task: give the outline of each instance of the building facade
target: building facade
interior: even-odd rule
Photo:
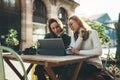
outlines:
[[[70,33],[66,23],[67,23],[67,21],[68,17],[74,14],[75,10],[76,7],[80,5],[79,4],[73,0],[0,0],[0,38],[3,44],[4,43],[5,35],[7,34],[8,30],[12,28],[17,30],[18,32],[18,38],[22,47],[22,49],[27,48],[25,47],[30,47],[35,40],[36,42],[36,40],[44,37],[44,33],[45,35],[48,31],[46,23],[49,18],[58,18],[63,22],[65,29],[66,27],[67,33]]]

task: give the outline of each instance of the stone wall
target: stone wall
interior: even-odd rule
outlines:
[[[33,13],[33,4],[34,0],[21,0],[21,10],[22,20],[21,25],[22,23],[21,29],[22,27],[21,32],[22,47],[22,49],[26,49],[24,48],[29,47],[32,45],[32,39],[33,41],[32,37],[32,33],[33,21],[32,23],[33,19],[32,21]],[[42,0],[44,3],[46,7],[47,11],[47,19],[52,18],[58,18],[58,12],[60,8],[61,7],[62,7],[67,11],[68,15],[68,17],[69,17],[74,14],[75,9],[78,5],[79,7],[79,4],[73,1],[65,0]]]

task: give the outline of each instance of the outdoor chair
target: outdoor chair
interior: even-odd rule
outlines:
[[[6,79],[5,78],[5,72],[4,68],[3,55],[3,50],[10,52],[13,56],[15,56],[20,63],[23,70],[24,75],[25,79],[26,80],[28,80],[27,76],[23,62],[21,58],[18,54],[19,53],[16,53],[13,49],[3,46],[0,45],[0,80],[8,80]]]

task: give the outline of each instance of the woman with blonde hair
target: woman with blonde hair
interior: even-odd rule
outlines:
[[[72,31],[73,31],[73,35],[71,37],[71,43],[70,48],[69,48],[72,53],[72,54],[80,56],[79,55],[91,56],[92,55],[96,55],[99,57],[93,58],[92,58],[84,62],[83,63],[79,73],[79,77],[82,79],[79,80],[86,80],[82,78],[88,77],[89,77],[94,74],[100,72],[102,68],[102,62],[100,58],[100,57],[102,53],[101,43],[100,42],[98,36],[97,31],[90,28],[86,23],[76,16],[73,16],[68,19],[68,24]],[[68,72],[65,74],[72,73],[74,72],[69,72],[72,70],[74,70],[72,69],[76,67],[76,65],[74,64],[72,65],[68,65],[65,71]],[[71,75],[73,74],[70,75],[65,78],[67,79],[62,78],[65,80],[69,80],[71,79]],[[73,67],[70,67],[71,66]]]

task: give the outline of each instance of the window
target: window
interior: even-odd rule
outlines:
[[[15,0],[10,0],[10,7],[15,7]]]
[[[58,16],[61,21],[62,21],[63,25],[66,30],[67,34],[68,32],[68,27],[67,23],[68,17],[67,11],[63,8],[61,7],[58,12]]]
[[[45,4],[41,1],[43,0],[34,0],[33,7],[33,41],[35,42],[39,39],[43,39],[46,32],[46,28],[47,14],[46,16],[47,13]]]
[[[15,7],[16,0],[3,0],[3,7],[6,9],[15,9],[16,5]]]
[[[0,0],[0,8],[2,12],[7,12],[12,13],[19,14],[21,10],[21,0]]]
[[[3,0],[4,7],[7,8],[9,5],[9,0]]]
[[[33,23],[33,41],[35,42],[39,39],[43,39],[46,32],[45,27],[47,25],[38,23]]]
[[[61,21],[66,23],[67,22],[68,16],[67,11],[63,8],[61,7],[59,10],[58,15],[61,20]]]
[[[36,0],[34,1],[33,10],[34,10],[33,15],[33,21],[36,22],[42,23],[46,24],[46,21],[47,17],[46,19],[47,10],[46,12],[46,7],[42,1],[40,0]]]

